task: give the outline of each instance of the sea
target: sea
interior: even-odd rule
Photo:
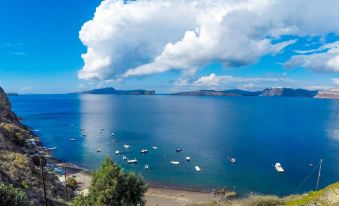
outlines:
[[[22,122],[32,128],[46,147],[56,147],[52,154],[60,160],[78,165],[89,170],[95,170],[106,156],[110,157],[126,171],[130,171],[143,176],[149,184],[154,185],[207,191],[224,188],[234,190],[242,195],[253,193],[283,195],[314,190],[319,176],[319,161],[323,159],[319,182],[319,189],[339,180],[339,120],[336,116],[337,104],[336,100],[287,97],[220,97],[157,95],[143,96],[121,95],[23,95],[10,97],[14,111],[23,118]],[[127,164],[121,156],[138,160],[137,164]],[[277,162],[281,163],[285,173],[278,173],[274,166]],[[179,161],[180,165],[172,165],[170,161]],[[149,150],[146,154],[140,153],[141,149]],[[194,166],[199,166],[202,170],[198,173]],[[230,163],[230,158],[235,158],[235,163]],[[114,154],[119,149],[120,155]],[[186,161],[188,155],[192,160]],[[176,153],[177,148],[183,149]],[[130,145],[128,150],[124,145]],[[145,171],[145,165],[150,167]]]

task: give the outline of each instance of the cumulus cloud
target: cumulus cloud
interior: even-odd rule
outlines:
[[[248,65],[257,62],[260,57],[279,53],[287,46],[295,42],[295,39],[282,41],[280,37],[285,35],[300,36],[306,36],[325,35],[331,32],[339,33],[339,26],[337,20],[339,16],[338,8],[339,2],[327,0],[322,1],[314,0],[296,0],[292,1],[280,0],[164,0],[142,0],[125,2],[121,0],[104,0],[96,10],[94,17],[83,25],[79,35],[82,42],[87,48],[87,52],[82,55],[85,64],[79,73],[79,78],[90,80],[96,79],[101,80],[134,76],[147,75],[164,72],[172,69],[193,72],[211,62],[218,62],[227,67],[235,67]],[[339,59],[334,59],[328,62],[330,68],[335,68]]]
[[[285,63],[284,66],[288,68],[300,66],[303,67],[319,71],[324,71],[339,72],[339,41],[334,42],[326,44],[314,50],[311,50],[311,52],[306,52],[311,54],[303,55],[297,55],[293,56],[290,60]]]
[[[287,84],[293,82],[294,82],[294,80],[283,77],[247,77],[249,78],[243,77],[239,77],[228,75],[223,75],[217,76],[214,72],[209,75],[200,77],[200,78],[193,82],[192,81],[192,86],[204,88],[236,88],[249,89],[251,90],[257,88],[258,85],[270,85],[270,87],[273,83],[276,84]]]

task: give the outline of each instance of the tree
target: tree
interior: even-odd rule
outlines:
[[[28,199],[25,193],[22,191],[13,187],[12,185],[6,185],[0,182],[0,205],[20,206],[33,206],[33,205]]]
[[[115,164],[111,158],[106,157],[98,170],[93,174],[92,183],[89,190],[89,195],[85,197],[85,196],[80,195],[75,198],[72,204],[75,206],[90,206],[94,205],[101,206],[127,206],[145,205],[144,194],[147,190],[147,186],[145,182],[141,176],[137,176],[133,173],[125,173],[119,166]]]

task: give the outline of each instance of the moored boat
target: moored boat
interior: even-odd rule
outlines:
[[[127,160],[127,163],[132,164],[136,164],[137,162],[137,160],[135,159],[131,160]]]
[[[283,173],[284,172],[284,168],[282,167],[280,163],[275,163],[275,168],[279,173]]]
[[[195,170],[198,172],[202,171],[200,170],[202,169],[198,166],[195,166]]]
[[[186,161],[190,161],[191,159],[188,155],[186,158]]]
[[[174,165],[179,165],[181,163],[178,161],[171,161],[170,163]]]
[[[139,152],[144,154],[148,152],[148,150],[147,149],[143,149]]]

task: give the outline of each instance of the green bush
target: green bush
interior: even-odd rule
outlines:
[[[77,196],[72,203],[72,205],[77,206],[93,206],[91,205],[102,206],[106,205],[113,206],[123,206],[127,205],[132,206],[141,205],[145,205],[144,194],[147,190],[147,186],[142,177],[137,176],[132,173],[126,173],[122,171],[120,167],[115,164],[111,158],[107,157],[103,162],[101,166],[93,175],[92,184],[89,190],[89,195],[85,197],[81,195]]]
[[[20,206],[33,206],[33,205],[28,199],[25,193],[20,190],[15,188],[11,185],[6,185],[0,182],[0,205]]]
[[[66,185],[74,190],[75,189],[77,188],[77,182],[75,178],[73,177],[68,177],[66,181]]]

